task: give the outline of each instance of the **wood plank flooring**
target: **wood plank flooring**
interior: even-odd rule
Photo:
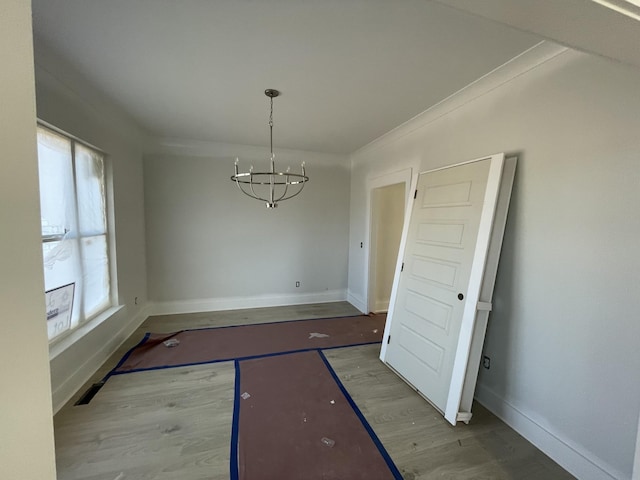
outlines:
[[[56,453],[59,480],[76,480],[229,479],[229,456],[233,403],[234,369],[232,362],[135,373],[111,377],[89,405],[73,406],[73,402],[94,382],[102,378],[131,346],[135,345],[147,331],[167,332],[188,328],[248,324],[297,319],[355,315],[360,313],[347,302],[338,303],[150,317],[55,417]],[[325,355],[407,480],[430,479],[525,479],[563,480],[574,478],[480,405],[474,405],[474,416],[470,425],[451,426],[426,402],[378,360],[378,344],[325,351]]]
[[[233,406],[233,390],[235,371],[231,361],[219,364],[150,371],[112,377],[88,405],[73,407],[57,415],[55,424],[58,479],[124,480],[133,479],[224,479],[229,477],[229,451]]]
[[[459,423],[456,427],[451,426],[433,407],[402,381],[378,359],[379,345],[366,346],[326,351],[325,355],[354,400],[384,445],[406,480],[429,479],[487,479],[498,480],[569,479],[574,478],[522,437],[479,404],[475,403],[473,407],[473,417],[470,424]]]

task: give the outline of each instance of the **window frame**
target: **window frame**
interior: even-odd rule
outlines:
[[[113,195],[113,184],[112,165],[110,157],[104,150],[61,129],[45,121],[37,119],[37,128],[47,130],[70,141],[71,165],[74,193],[74,212],[77,229],[69,238],[73,239],[79,250],[80,271],[84,273],[85,265],[85,259],[82,254],[82,240],[86,238],[105,237],[109,291],[107,303],[89,316],[85,316],[83,295],[77,295],[77,304],[75,308],[79,309],[79,317],[77,323],[61,333],[48,340],[50,347],[57,344],[83,329],[96,320],[99,324],[106,317],[110,316],[112,312],[119,309],[117,290],[117,274],[115,252],[115,221]],[[85,148],[95,152],[102,156],[102,170],[104,198],[105,233],[83,235],[79,226],[79,213],[76,160],[76,145],[80,145]],[[45,235],[41,235],[41,243],[55,241],[55,235]],[[44,280],[44,262],[43,264],[43,282]]]

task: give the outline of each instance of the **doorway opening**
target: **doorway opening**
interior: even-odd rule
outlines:
[[[406,200],[406,183],[402,182],[375,188],[371,192],[371,219],[370,240],[368,310],[374,313],[386,313],[389,305],[404,221]]]

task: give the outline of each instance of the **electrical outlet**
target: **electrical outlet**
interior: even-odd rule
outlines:
[[[300,287],[300,281],[296,281],[296,285],[295,283],[296,288]]]
[[[483,356],[482,364],[485,369],[490,369],[490,364],[491,362],[490,357],[486,356]]]

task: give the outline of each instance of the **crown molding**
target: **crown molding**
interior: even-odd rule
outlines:
[[[239,157],[241,161],[248,160],[262,161],[269,158],[270,151],[268,146],[261,146],[205,141],[167,137],[155,137],[148,142],[145,149],[145,156],[149,157],[160,156],[214,157],[226,161]],[[327,165],[336,164],[349,167],[350,162],[348,154],[338,154],[279,148],[275,152],[277,161],[298,163],[303,160],[307,162],[311,159],[318,163]]]
[[[516,78],[534,69],[548,61],[570,50],[571,49],[544,40],[476,80],[428,109],[352,153],[351,159],[356,160],[373,150],[395,142],[415,131],[427,125],[470,102],[502,86]]]

